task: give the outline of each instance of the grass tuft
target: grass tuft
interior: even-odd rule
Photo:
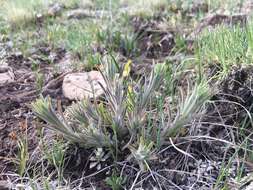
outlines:
[[[252,22],[245,27],[247,28],[242,28],[239,26],[228,27],[223,25],[218,27],[212,31],[205,31],[202,35],[198,40],[197,56],[202,60],[199,61],[209,64],[216,64],[220,68],[220,72],[216,74],[224,77],[230,72],[230,68],[234,65],[243,64],[248,64],[252,63],[253,59],[253,46],[252,48],[253,43]]]
[[[1,11],[4,16],[5,20],[14,27],[17,27],[22,26],[28,23],[35,21],[36,13],[42,13],[47,6],[49,5],[50,1],[46,0],[47,1],[41,0],[14,0],[10,1],[4,1],[1,10],[3,11]]]

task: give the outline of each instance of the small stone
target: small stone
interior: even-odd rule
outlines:
[[[202,168],[206,168],[208,166],[206,165],[208,164],[204,163],[199,166]]]
[[[13,41],[9,41],[7,42],[6,43],[6,47],[10,49],[13,48],[14,44]]]
[[[55,3],[51,5],[48,10],[48,15],[51,16],[55,17],[56,16],[60,15],[64,7],[62,4],[58,3]]]
[[[251,182],[246,188],[245,190],[253,190],[253,182]]]
[[[251,0],[245,0],[242,7],[241,8],[241,12],[247,14],[251,14],[251,13],[253,9],[253,1]]]
[[[23,56],[22,52],[18,51],[14,53],[15,57],[18,58],[23,58]]]
[[[106,87],[106,85],[102,75],[99,71],[89,71],[91,72],[79,73],[75,73],[69,74],[64,77],[62,88],[64,96],[69,99],[72,100],[81,100],[85,98],[90,98],[97,97],[101,96],[104,92],[100,84],[104,87]]]
[[[57,187],[56,186],[56,190],[69,190],[71,188],[69,187],[65,186],[67,187],[61,186]]]
[[[42,23],[44,18],[44,17],[41,13],[37,13],[36,16],[36,22],[38,23]]]
[[[27,187],[23,184],[17,184],[15,189],[18,190],[25,190],[26,188]]]
[[[0,189],[3,190],[7,190],[11,189],[9,182],[4,180],[1,180],[0,183]]]
[[[62,73],[73,71],[73,63],[74,63],[76,58],[75,57],[74,55],[70,53],[66,53],[62,59],[55,65],[55,70],[57,71],[55,72]],[[57,55],[56,53],[54,54],[50,54],[50,56],[49,56],[51,61],[53,62],[57,59]]]
[[[214,169],[214,167],[210,165],[206,168],[207,173],[208,172]]]

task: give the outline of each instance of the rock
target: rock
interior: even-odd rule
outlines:
[[[242,7],[240,11],[245,14],[251,14],[253,9],[253,1],[251,0],[245,0]]]
[[[8,66],[4,65],[0,65],[0,85],[7,84],[13,82],[14,82],[14,74],[12,68]]]
[[[7,42],[6,43],[6,48],[10,49],[14,47],[14,45],[13,41],[9,41]]]
[[[21,51],[18,51],[14,53],[14,55],[15,57],[20,59],[23,58],[23,55]]]
[[[253,182],[251,182],[246,188],[245,190],[253,190]]]
[[[41,24],[42,23],[44,19],[44,15],[40,13],[38,13],[34,16],[36,16],[36,23]]]
[[[102,95],[103,94],[103,90],[99,84],[99,83],[105,87],[106,87],[105,81],[104,80],[100,72],[96,71],[90,71],[92,72],[79,73],[75,73],[69,74],[64,77],[62,89],[65,97],[71,100],[80,100],[86,98],[92,98],[95,96],[96,98]],[[94,91],[94,96],[93,93],[93,89]]]
[[[3,190],[7,190],[11,189],[11,186],[9,182],[4,180],[1,180],[0,183],[0,189]]]
[[[21,184],[16,184],[16,188],[14,189],[19,190],[24,190],[28,189],[26,186],[27,185]],[[31,189],[29,189],[29,190],[30,190]]]
[[[49,7],[48,12],[47,12],[49,16],[54,16],[52,17],[59,16],[60,15],[64,7],[64,5],[60,3],[55,3],[53,4]]]
[[[243,177],[240,179],[240,183],[239,184],[240,184],[240,188],[236,188],[238,189],[251,190],[253,190],[253,177],[251,172],[248,173]],[[232,181],[232,182],[236,183],[233,181],[235,181],[233,178]],[[238,185],[238,183],[236,180],[237,183]]]
[[[73,64],[75,60],[75,56],[74,55],[70,53],[66,53],[62,59],[55,65],[55,69],[57,73],[62,73],[69,72],[73,70]],[[53,56],[52,59],[54,60]],[[51,53],[50,56],[52,56]]]

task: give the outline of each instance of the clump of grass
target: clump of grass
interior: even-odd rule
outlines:
[[[57,0],[57,2],[59,2],[63,4],[65,4],[63,5],[67,8],[75,8],[79,7],[84,8],[90,8],[94,7],[94,1],[90,0]]]
[[[137,36],[134,34],[130,34],[126,35],[122,35],[121,38],[119,48],[123,54],[124,56],[128,57],[132,57],[138,55],[140,50],[139,49],[137,43]]]
[[[88,21],[86,22],[77,22],[73,21],[66,25],[62,24],[58,24],[48,25],[46,29],[46,38],[45,40],[53,47],[62,47],[76,55],[80,58],[80,60],[85,62],[85,64],[83,65],[86,69],[90,69],[99,64],[100,54],[95,50],[96,44],[96,35],[94,31],[97,29],[96,24]]]
[[[62,47],[68,51],[69,51],[76,55],[81,60],[74,67],[82,68],[86,70],[90,70],[100,64],[101,53],[98,49],[103,49],[103,41],[98,39],[98,35],[97,32],[99,28],[96,23],[86,20],[88,21],[80,22],[74,21],[67,24],[68,25],[62,24],[58,24],[48,25],[46,28],[45,37],[45,41],[53,47]]]
[[[3,2],[1,10],[0,10],[4,16],[4,17],[8,23],[15,27],[17,26],[21,26],[27,23],[34,21],[36,14],[37,13],[41,13],[41,11],[44,11],[45,7],[49,5],[50,1],[38,0],[14,0],[10,1],[5,1]]]
[[[123,176],[118,176],[115,171],[114,171],[112,175],[106,179],[106,183],[113,189],[111,190],[120,190],[124,187],[122,185],[125,183],[126,179],[126,178],[121,177]]]
[[[50,164],[54,166],[55,167],[57,171],[58,177],[59,182],[61,182],[63,178],[63,174],[65,161],[66,144],[67,143],[64,143],[62,139],[57,139],[52,142],[52,144],[48,145],[50,143],[46,142],[45,143],[46,139],[42,139],[42,148],[43,146],[42,152],[46,160],[48,160]]]
[[[23,176],[26,170],[27,160],[28,162],[29,157],[28,148],[28,144],[27,139],[26,139],[22,137],[18,141],[18,149],[19,147],[18,159],[19,161],[18,172],[20,176]]]
[[[94,0],[93,2],[95,7],[99,9],[107,9],[111,11],[111,10],[116,9],[119,5],[119,1],[117,0],[111,0],[107,1],[101,0]]]
[[[227,75],[230,70],[231,66],[238,64],[246,64],[251,63],[253,59],[252,54],[253,46],[252,24],[250,24],[245,27],[247,28],[242,28],[239,26],[228,27],[223,25],[218,27],[213,31],[211,32],[208,31],[204,32],[198,40],[197,55],[202,62],[210,64],[217,64],[220,69],[220,73],[217,75],[223,76]]]
[[[36,18],[36,14],[47,14],[47,9],[51,3],[52,4],[58,2],[62,4],[67,8],[82,7],[86,8],[90,8],[94,6],[93,2],[89,0],[13,0],[11,1],[4,1],[2,2],[2,6],[0,9],[0,16],[4,18],[12,27],[21,27],[27,24],[33,23],[34,22]]]
[[[87,51],[87,46],[91,43],[92,39],[92,34],[89,30],[87,24],[83,24],[75,22],[71,23],[67,24],[69,25],[57,24],[49,25],[46,29],[46,36],[48,43],[55,47],[62,46],[71,51],[78,53],[82,56],[85,55],[85,51]]]
[[[155,0],[149,1],[141,0],[137,1],[131,0],[121,0],[121,5],[127,5],[128,8],[128,12],[130,16],[134,16],[149,17],[153,16],[155,13],[165,9],[169,5],[169,1],[165,0]]]
[[[182,128],[190,121],[194,114],[196,114],[210,96],[208,88],[204,85],[196,87],[192,92],[188,92],[187,98],[182,100],[181,104],[177,106],[177,110],[176,117],[172,118],[165,113],[161,119],[159,116],[163,110],[157,107],[152,100],[156,99],[154,95],[163,83],[167,68],[165,64],[160,64],[156,65],[150,75],[141,79],[137,82],[132,79],[130,75],[131,61],[129,61],[121,68],[113,58],[108,60],[102,73],[107,87],[102,86],[105,96],[105,100],[101,102],[96,101],[92,103],[88,100],[84,100],[70,108],[68,112],[70,116],[68,119],[57,114],[54,110],[50,100],[42,98],[32,104],[33,110],[38,116],[49,124],[48,127],[53,130],[63,134],[65,138],[71,142],[77,143],[87,148],[102,148],[110,153],[111,157],[115,160],[122,159],[122,152],[130,152],[131,154],[127,156],[131,160],[135,160],[138,164],[141,170],[147,170],[149,161],[155,159],[155,152],[166,142],[168,138],[177,136]],[[153,117],[160,119],[151,123]],[[155,115],[151,117],[150,112]]]
[[[37,72],[35,72],[35,79],[36,89],[39,91],[41,91],[43,87],[44,81],[44,76],[41,72],[40,74],[37,70]]]
[[[97,43],[98,43],[105,47],[107,51],[112,52],[117,51],[115,52],[119,52],[124,56],[130,58],[136,56],[138,56],[140,52],[138,45],[138,41],[137,36],[133,31],[131,26],[126,27],[114,21],[114,23],[108,23],[108,25],[104,27],[98,28],[97,27],[96,34],[96,39]],[[125,25],[129,24],[126,20],[121,22],[125,22]]]

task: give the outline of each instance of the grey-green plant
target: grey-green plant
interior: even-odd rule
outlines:
[[[123,184],[124,184],[126,180],[127,179],[122,176],[119,176],[114,170],[111,176],[106,178],[106,180],[105,180],[107,185],[109,185],[112,189],[113,190],[119,190],[123,189]]]
[[[51,145],[47,142],[45,142],[45,139],[42,139],[42,152],[45,157],[46,160],[50,162],[49,163],[55,167],[57,171],[57,174],[59,182],[61,182],[63,178],[64,165],[65,161],[65,154],[67,146],[67,145],[63,140],[59,138],[52,141]]]
[[[35,71],[35,79],[36,89],[39,91],[41,91],[43,87],[44,81],[44,76],[41,72],[40,74],[38,70],[36,73]]]
[[[107,86],[100,85],[104,92],[104,99],[98,100],[94,97],[93,101],[86,99],[72,106],[67,112],[69,116],[67,118],[55,111],[51,103],[50,98],[41,98],[32,104],[33,110],[37,116],[48,123],[47,127],[64,135],[65,138],[71,142],[76,143],[88,148],[102,148],[110,153],[114,160],[118,160],[124,151],[131,152],[127,157],[131,160],[135,160],[142,170],[146,170],[149,162],[155,158],[155,153],[158,149],[157,142],[159,138],[159,147],[165,143],[169,137],[175,137],[180,130],[187,124],[209,98],[210,96],[208,88],[204,85],[200,85],[194,88],[192,92],[189,91],[187,96],[178,106],[176,117],[170,118],[165,114],[164,120],[160,128],[160,132],[157,134],[157,122],[155,122],[146,129],[150,114],[150,110],[157,109],[154,103],[156,93],[164,83],[163,83],[167,68],[166,64],[156,64],[150,75],[144,77],[137,81],[130,76],[131,59],[122,67],[117,64],[116,60],[112,58],[104,64],[104,68],[101,73]],[[153,114],[158,114],[156,110]]]
[[[139,54],[139,50],[137,42],[138,40],[136,35],[134,34],[127,34],[129,35],[125,34],[127,35],[121,35],[120,46],[119,45],[121,52],[122,52],[124,56],[129,57],[137,56]]]
[[[18,174],[21,176],[23,176],[26,171],[27,162],[29,158],[28,146],[27,137],[24,136],[24,137],[19,138],[18,141],[18,151],[19,149],[18,156]]]

